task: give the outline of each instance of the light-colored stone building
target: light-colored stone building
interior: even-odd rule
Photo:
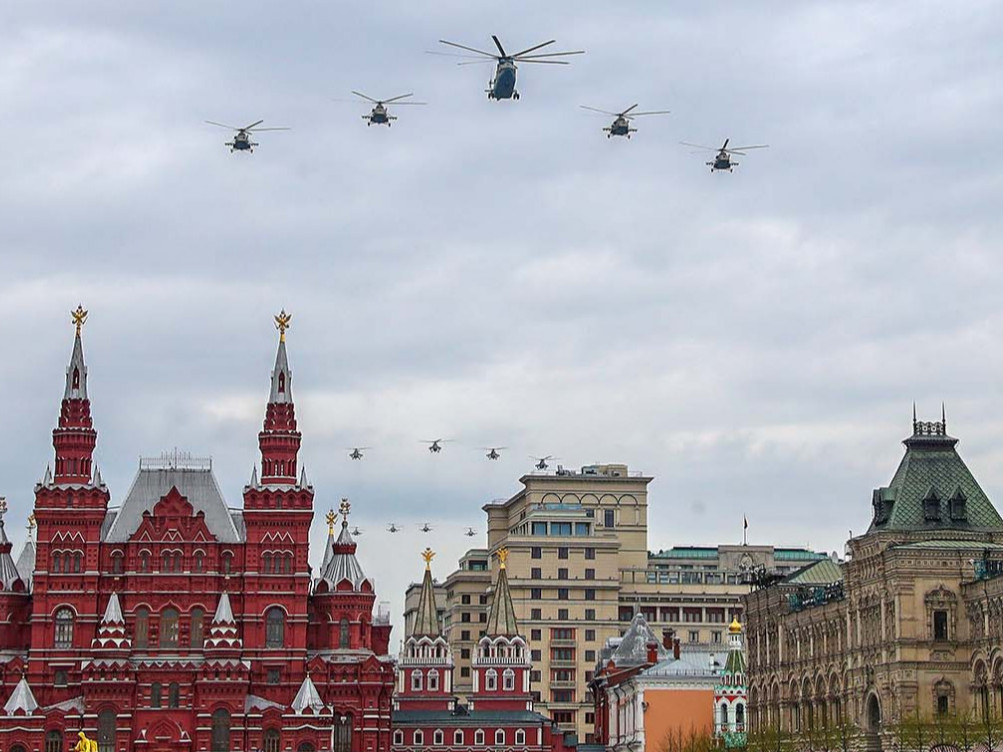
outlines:
[[[873,491],[870,528],[847,543],[848,560],[839,566],[826,559],[776,581],[761,577],[757,588],[745,598],[751,724],[777,725],[794,732],[848,721],[864,730],[871,748],[892,746],[892,728],[901,719],[967,710],[999,711],[1003,693],[1003,660],[999,657],[1003,582],[998,577],[1003,550],[1003,520],[956,451],[957,440],[946,434],[946,422],[914,422],[912,436],[905,440],[905,454],[889,485]]]

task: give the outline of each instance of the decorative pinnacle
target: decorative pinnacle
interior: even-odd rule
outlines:
[[[2,518],[8,510],[8,506],[5,497],[0,496],[0,518]]]
[[[500,565],[500,569],[505,569],[507,560],[509,553],[508,548],[500,548],[497,552],[497,556],[499,560]]]
[[[280,342],[285,342],[285,333],[288,328],[290,328],[292,315],[286,313],[283,308],[280,313],[274,317],[276,327],[280,332]]]
[[[78,304],[76,310],[70,312],[71,318],[71,322],[76,326],[76,337],[80,336],[82,327],[86,321],[89,312],[83,309],[82,305]]]
[[[332,534],[337,517],[337,513],[332,510],[329,510],[325,518],[327,523],[329,527],[329,533]]]
[[[36,527],[36,521],[34,513],[30,513],[28,517],[28,528],[32,528]]]
[[[431,562],[435,555],[435,552],[431,548],[427,547],[421,554],[426,564],[426,570],[430,570],[430,566]]]
[[[348,522],[348,517],[350,513],[351,505],[347,498],[343,498],[340,505],[339,510],[342,516],[343,520],[343,525],[347,526]]]

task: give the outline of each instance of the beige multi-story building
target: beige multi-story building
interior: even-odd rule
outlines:
[[[848,560],[840,565],[820,560],[778,581],[763,580],[745,599],[750,719],[753,727],[770,725],[801,734],[848,721],[864,731],[870,749],[901,747],[895,737],[903,722],[974,710],[988,723],[1003,710],[1003,576],[1003,519],[955,450],[957,440],[947,435],[946,422],[914,422],[912,436],[905,440],[905,454],[889,485],[873,491],[870,527],[865,534],[848,541]]]
[[[711,548],[679,548],[649,554],[647,540],[648,485],[653,478],[629,470],[625,464],[589,465],[576,472],[534,473],[521,477],[523,488],[510,499],[486,504],[488,547],[469,550],[440,587],[444,630],[453,650],[455,691],[462,697],[471,691],[471,656],[486,619],[497,569],[496,550],[508,548],[508,582],[518,621],[532,648],[532,687],[539,708],[566,729],[575,729],[583,742],[593,739],[594,700],[587,691],[600,650],[608,638],[621,636],[639,609],[656,630],[674,630],[683,641],[726,649],[728,623],[740,613],[740,596],[749,589],[741,580],[742,573],[758,566],[786,572],[825,555],[794,549],[775,549],[770,546],[723,546]],[[417,607],[420,586],[412,585],[405,601],[405,625]]]

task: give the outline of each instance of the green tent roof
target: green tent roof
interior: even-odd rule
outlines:
[[[828,585],[836,582],[840,582],[844,579],[841,567],[830,559],[826,558],[810,564],[798,570],[787,577],[783,582],[799,585]]]

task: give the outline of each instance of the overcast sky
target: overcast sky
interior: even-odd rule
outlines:
[[[483,502],[515,493],[533,455],[554,454],[567,466],[616,461],[651,475],[649,548],[741,541],[742,515],[748,515],[750,541],[837,550],[868,525],[871,488],[888,483],[900,457],[914,399],[927,420],[938,416],[942,399],[963,456],[993,499],[1003,490],[1003,393],[1000,123],[1003,119],[1003,6],[995,2],[562,3],[115,3],[6,3],[0,6],[0,322],[5,354],[1,375],[0,493],[9,498],[8,531],[17,541],[47,462],[72,338],[68,313],[79,301],[92,312],[84,336],[101,467],[116,502],[126,493],[139,457],[174,448],[212,456],[228,502],[235,506],[253,465],[276,342],[271,316],[284,306],[295,315],[288,340],[305,462],[321,511],[350,496],[361,528],[360,559],[396,615],[426,543],[441,551],[435,573],[443,578],[465,546],[483,541]],[[555,37],[561,49],[586,49],[568,66],[521,66],[519,102],[490,102],[483,93],[492,68],[429,55],[440,37],[486,49],[493,32],[515,50]],[[429,106],[401,108],[393,128],[365,127],[365,107],[343,101],[353,88],[381,98],[412,91]],[[679,140],[716,145],[725,140],[771,145],[742,159],[736,172],[712,174]],[[632,140],[605,138],[606,120],[577,105],[618,111],[634,103],[673,114],[642,119]],[[251,122],[293,129],[261,135],[254,155],[229,153],[226,133],[201,121]],[[456,440],[432,457],[418,441],[442,436]],[[494,464],[476,448],[494,444],[510,447]],[[362,463],[346,459],[352,445],[373,446]],[[317,514],[314,559],[325,527]],[[397,537],[383,531],[390,520],[405,528]]]

